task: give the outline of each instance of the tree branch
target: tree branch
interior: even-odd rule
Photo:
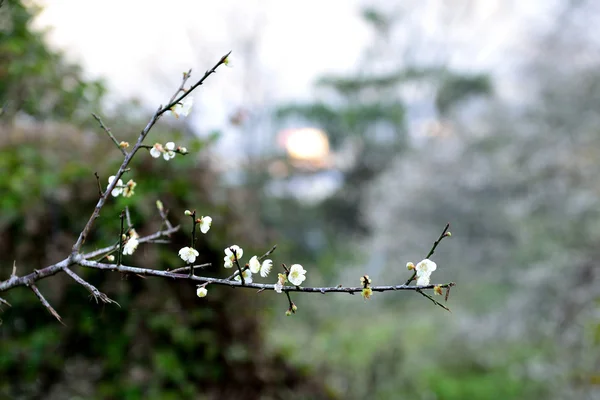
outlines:
[[[201,283],[207,283],[224,286],[249,288],[253,289],[274,290],[275,284],[247,283],[243,284],[239,281],[209,277],[191,276],[187,274],[180,274],[169,271],[151,269],[122,265],[101,263],[82,259],[77,262],[81,266],[88,268],[114,271],[145,276],[154,276],[179,280],[189,280]],[[364,287],[345,287],[341,286],[329,287],[312,287],[284,286],[282,290],[292,292],[319,293],[352,293],[361,292]],[[436,286],[444,287],[455,286],[454,282],[436,285],[432,284],[424,286],[397,285],[383,286],[372,286],[371,290],[379,292],[405,290],[406,291],[415,291],[432,289]]]
[[[98,299],[105,303],[114,303],[120,306],[117,302],[112,300],[105,294],[101,292],[96,288],[78,275],[69,268],[64,266],[63,271],[72,277],[75,281],[83,286],[89,291],[98,304]]]

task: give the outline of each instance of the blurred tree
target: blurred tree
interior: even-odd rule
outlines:
[[[58,325],[32,293],[24,288],[13,289],[5,297],[14,307],[0,309],[0,398],[178,399],[183,398],[241,398],[250,399],[307,398],[331,398],[323,384],[307,370],[299,370],[288,363],[277,349],[265,349],[259,317],[260,299],[251,293],[213,288],[209,297],[199,302],[190,282],[173,282],[92,271],[76,271],[119,303],[120,307],[89,302],[82,287],[62,273],[39,283],[40,288],[62,316],[66,326]],[[20,1],[7,0],[0,9],[1,30],[0,43],[0,94],[3,106],[2,121],[12,121],[23,113],[36,119],[29,124],[0,124],[0,261],[0,280],[10,275],[14,261],[20,273],[54,263],[67,255],[97,201],[98,191],[93,172],[99,173],[102,185],[120,162],[121,155],[95,124],[93,132],[74,125],[98,110],[104,89],[100,83],[85,80],[78,66],[67,63],[61,54],[48,49],[42,34],[30,29],[36,9]],[[129,205],[133,222],[140,235],[157,229],[162,224],[155,211],[155,198],[163,200],[173,224],[183,223],[183,210],[192,207],[214,216],[213,230],[199,239],[202,260],[215,266],[208,273],[214,273],[223,261],[222,248],[232,242],[244,243],[247,252],[252,253],[254,231],[260,229],[260,223],[247,214],[243,216],[231,199],[245,200],[243,190],[223,190],[209,163],[197,154],[207,142],[185,139],[190,155],[167,164],[142,155],[133,162],[131,173],[139,185],[133,198],[112,199],[104,208],[85,246],[87,251],[113,243],[118,232],[118,214]],[[166,245],[141,246],[130,260],[137,265],[181,265],[176,251],[190,242],[186,232],[181,231]],[[121,118],[104,119],[120,139],[134,141],[136,130],[125,129]],[[180,140],[180,133],[158,125],[152,135]]]
[[[2,121],[11,121],[19,111],[39,120],[56,120],[77,123],[90,120],[88,115],[93,111],[99,112],[100,100],[105,91],[102,81],[84,79],[82,70],[78,65],[69,63],[61,52],[49,48],[45,41],[45,32],[32,30],[33,19],[41,9],[33,4],[27,6],[20,0],[5,0],[0,10],[0,104]]]
[[[440,249],[437,275],[442,280],[451,276],[459,282],[462,313],[473,316],[444,327],[444,334],[455,338],[450,351],[444,339],[431,352],[445,350],[445,359],[472,365],[512,365],[521,369],[520,377],[527,383],[523,388],[540,387],[534,398],[596,398],[600,392],[597,383],[600,350],[598,312],[600,277],[597,259],[600,240],[600,165],[598,72],[600,65],[598,42],[587,28],[600,22],[600,8],[596,2],[560,2],[555,25],[529,43],[532,58],[518,61],[523,66],[508,84],[519,89],[519,98],[496,98],[467,113],[451,108],[444,114],[448,135],[430,138],[409,154],[398,158],[371,188],[366,208],[375,235],[368,245],[374,252],[385,253],[392,259],[399,249],[407,249],[407,259],[417,259],[419,245],[439,231],[440,221],[452,221],[453,245]],[[436,376],[436,395],[447,396],[440,385],[466,389],[468,380],[483,386],[475,367],[457,382],[450,376]],[[491,345],[500,353],[493,357],[486,357]],[[383,274],[389,274],[397,266],[390,262]],[[471,397],[464,391],[459,398]],[[578,62],[563,63],[567,58]],[[398,231],[411,233],[399,236]]]
[[[391,34],[401,25],[396,14],[367,7],[363,12],[363,18],[373,30],[373,42],[368,46],[355,74],[322,77],[316,84],[318,98],[314,103],[284,105],[277,110],[276,117],[282,126],[313,126],[324,130],[328,136],[332,152],[330,169],[340,181],[336,190],[322,201],[306,206],[293,195],[276,202],[269,210],[280,209],[282,218],[287,221],[290,228],[282,227],[286,237],[293,238],[301,253],[323,258],[323,264],[336,268],[331,262],[334,257],[341,263],[340,254],[349,254],[348,249],[353,240],[367,237],[371,227],[362,211],[367,185],[389,167],[391,162],[413,148],[409,127],[414,121],[409,114],[417,114],[430,121],[449,112],[451,108],[470,98],[491,93],[491,85],[487,76],[458,74],[438,65],[407,64]],[[322,173],[318,168],[308,170],[296,169],[291,175],[317,176]],[[434,102],[419,94],[415,97],[414,92],[433,93]],[[319,228],[314,227],[314,220],[323,221]]]

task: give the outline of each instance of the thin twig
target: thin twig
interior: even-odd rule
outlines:
[[[6,306],[11,307],[10,303],[5,300],[1,298],[0,299],[0,303],[3,304],[8,305]]]
[[[78,238],[73,247],[72,254],[76,254],[80,252],[82,246],[87,238],[95,220],[96,220],[107,199],[107,195],[112,191],[130,163],[132,159],[142,145],[149,132],[156,123],[162,114],[168,111],[176,104],[188,95],[205,81],[211,74],[215,73],[217,68],[224,63],[231,51],[224,56],[214,65],[212,69],[208,70],[202,78],[187,91],[164,107],[159,107],[139,135],[136,143],[132,149],[125,157],[115,176],[115,178],[106,190],[105,194],[99,199],[91,215],[86,224],[80,233]]]
[[[98,299],[105,303],[114,303],[120,306],[117,302],[111,299],[105,294],[101,292],[95,287],[86,281],[70,269],[70,268],[66,267],[62,269],[78,283],[85,287],[91,294],[98,304]]]
[[[451,312],[451,310],[447,307],[433,298],[433,297],[425,293],[420,290],[417,290],[417,292],[430,300],[435,304],[441,307],[449,312]],[[449,287],[454,286],[454,284],[446,286],[449,288]]]
[[[239,261],[237,255],[237,251],[234,249],[230,248],[233,254],[235,259],[235,263],[237,267],[238,271],[241,281],[242,286],[246,285],[245,284],[244,275],[243,277],[243,272],[239,263]]]
[[[168,229],[172,229],[172,225],[168,219],[168,210],[165,211],[162,205],[162,201],[161,204],[160,202],[161,206],[157,208],[159,212],[159,214],[162,220],[165,224]]]
[[[207,263],[203,264],[190,266],[187,266],[179,268],[172,270],[170,270],[168,271],[174,273],[186,271],[191,268],[196,269],[200,269],[205,268],[211,266],[211,263]]]
[[[181,226],[176,226],[163,231],[159,231],[151,235],[145,236],[138,239],[139,244],[144,243],[151,242],[162,237],[168,237],[179,230]],[[99,249],[82,255],[83,259],[89,259],[94,258],[100,256],[104,257],[106,255],[114,251],[118,248],[119,244],[117,241],[114,245]]]
[[[104,195],[100,181],[100,178],[97,172],[94,172],[94,176],[96,177],[98,188],[100,198],[101,197]]]
[[[273,247],[264,254],[258,258],[258,261],[262,261],[276,250],[277,246],[277,244],[276,243]]]
[[[99,116],[94,113],[92,113],[92,115],[96,120],[99,124],[100,126],[107,134],[113,142],[122,153],[125,157],[127,154],[126,150],[122,147],[121,147],[119,142],[118,141],[114,136],[111,131],[103,122]]]
[[[34,284],[32,284],[28,287],[30,287],[32,291],[33,291],[41,302],[52,315],[62,324],[66,326],[63,322],[61,317],[60,316],[44,297],[39,290]]]
[[[441,241],[441,240],[447,236],[446,234],[450,226],[449,222],[445,227],[440,236],[434,243],[432,247],[429,252],[425,258],[426,259],[428,259],[434,254],[435,250]],[[409,279],[405,282],[405,285],[408,285],[415,277],[417,273],[416,268],[413,272],[413,273]]]
[[[119,243],[119,247],[117,257],[117,264],[119,264],[120,265],[122,260],[123,246],[124,225],[124,213],[123,210],[120,214],[120,228]]]
[[[128,206],[125,207],[125,212],[126,220],[128,227],[129,230],[133,228],[132,221],[131,223],[131,218]]]

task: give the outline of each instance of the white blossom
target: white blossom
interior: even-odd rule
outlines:
[[[204,287],[198,287],[197,292],[196,292],[198,297],[202,298],[207,296],[207,289]]]
[[[116,197],[120,195],[123,191],[123,182],[120,178],[112,191],[111,190],[111,195],[114,197]],[[111,185],[115,178],[114,174],[112,177],[111,175],[108,179],[109,186]]]
[[[272,260],[268,259],[264,261],[263,261],[262,265],[260,269],[260,273],[261,277],[267,277],[269,274],[272,268]]]
[[[185,247],[179,250],[179,255],[181,259],[187,263],[191,263],[190,264],[195,262],[196,258],[199,254],[198,251],[193,248],[189,247]]]
[[[237,260],[239,261],[243,255],[243,249],[236,245],[232,245],[225,249],[224,251],[226,255],[224,258],[224,266],[225,268],[229,268],[233,267],[233,265],[236,259],[236,254],[237,256]],[[235,251],[235,256],[234,254]]]
[[[300,264],[295,264],[291,266],[289,276],[288,274],[288,279],[293,285],[298,286],[306,279],[306,275],[305,277],[306,272]]]
[[[424,259],[416,265],[415,270],[416,268],[417,275],[418,277],[425,276],[430,276],[432,272],[436,270],[437,266],[436,263],[428,259]]]
[[[175,151],[174,153],[175,147],[175,146],[174,142],[170,142],[166,143],[163,154],[163,158],[167,161],[175,157],[176,155]]]
[[[164,151],[162,144],[156,142],[150,150],[150,155],[154,158],[158,158]]]
[[[423,275],[419,277],[418,278],[416,284],[418,286],[425,286],[430,284],[430,276],[428,275]]]
[[[175,105],[170,109],[171,113],[178,119],[180,115],[187,116],[188,116],[193,105],[193,99],[191,96],[187,96],[182,102]]]
[[[247,269],[243,271],[242,275],[244,278],[245,285],[246,284],[252,283],[252,272],[248,269]],[[238,274],[234,279],[241,282],[241,278]]]
[[[137,248],[139,244],[137,237],[133,236],[135,237],[130,237],[129,239],[123,247],[123,254],[126,255],[132,255],[133,253]]]
[[[200,221],[200,229],[202,233],[206,234],[210,228],[212,223],[212,218],[209,216],[203,216]]]

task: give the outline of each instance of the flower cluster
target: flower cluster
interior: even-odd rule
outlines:
[[[164,160],[168,161],[176,156],[176,153],[183,154],[187,154],[187,149],[180,146],[176,147],[174,142],[167,142],[164,146],[160,143],[155,143],[150,150],[150,155],[154,158],[159,158],[162,154]]]
[[[285,274],[281,273],[278,274],[278,280],[274,286],[274,290],[278,293],[282,293],[283,288],[286,282],[288,281],[296,286],[300,286],[306,278],[306,270],[299,264],[293,264],[290,268]]]
[[[117,197],[122,194],[125,197],[132,197],[134,194],[134,190],[137,184],[136,182],[131,179],[125,185],[121,179],[118,179],[117,183],[111,192],[112,197]],[[110,186],[113,182],[116,177],[113,175],[108,178],[108,186]]]

